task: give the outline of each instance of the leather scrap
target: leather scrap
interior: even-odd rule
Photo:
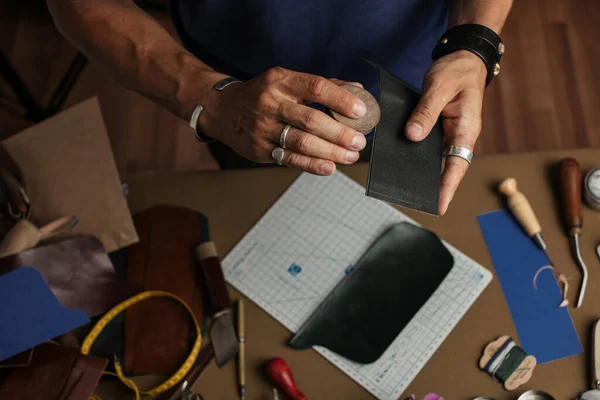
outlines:
[[[64,239],[22,252],[8,257],[0,258],[0,275],[24,266],[29,266],[39,271],[53,293],[64,307],[83,310],[89,318],[104,313],[117,304],[139,292],[139,288],[118,278],[111,262],[107,255],[101,242],[93,236],[80,236]]]
[[[128,282],[140,286],[145,290],[163,290],[181,297],[191,308],[199,323],[203,322],[202,297],[193,250],[201,241],[204,229],[194,211],[183,207],[167,206],[156,206],[135,215],[133,219],[140,241],[128,249],[126,272]],[[125,355],[124,366],[127,374],[157,374],[168,375],[177,370],[189,353],[194,334],[193,326],[187,313],[180,305],[164,299],[150,299],[125,311]]]
[[[306,349],[316,345],[322,346],[352,361],[363,364],[368,364],[377,361],[399,334],[436,290],[454,266],[454,259],[439,238],[433,233],[410,223],[404,222],[392,226],[377,239],[355,265],[351,273],[340,282],[297,332],[290,342],[291,346],[298,349]]]
[[[46,400],[76,400],[87,399],[93,392],[106,366],[107,360],[91,356],[80,355],[77,350],[49,343],[45,343],[35,348],[31,362],[28,366],[13,368],[4,378],[0,384],[0,399],[7,400],[27,399]]]

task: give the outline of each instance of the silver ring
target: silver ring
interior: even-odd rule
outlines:
[[[468,162],[469,166],[471,163],[473,156],[473,152],[471,151],[467,148],[462,146],[454,145],[449,145],[444,152],[444,156],[446,157],[451,156],[456,156],[461,158]]]
[[[279,141],[282,148],[285,149],[286,147],[286,139],[288,132],[291,127],[291,125],[287,124],[283,129],[280,136],[280,140]]]
[[[285,152],[285,150],[281,147],[276,147],[272,152],[272,158],[276,161],[278,165],[283,165],[283,159]]]

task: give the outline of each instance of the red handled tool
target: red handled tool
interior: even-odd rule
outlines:
[[[307,400],[307,398],[297,387],[290,369],[286,362],[281,358],[272,358],[267,364],[266,370],[268,378],[278,387],[292,400]]]

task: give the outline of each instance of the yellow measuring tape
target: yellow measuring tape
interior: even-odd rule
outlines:
[[[118,359],[116,356],[114,361],[116,374],[105,372],[105,374],[116,375],[121,381],[121,382],[134,391],[136,395],[136,399],[140,399],[140,394],[155,396],[173,387],[185,377],[191,369],[197,358],[201,347],[202,341],[201,329],[190,307],[179,297],[171,293],[163,291],[145,291],[122,302],[111,309],[99,320],[84,340],[81,347],[81,353],[85,355],[89,354],[94,342],[99,336],[112,319],[129,307],[142,301],[152,297],[164,297],[172,299],[180,303],[189,313],[196,329],[196,338],[190,353],[184,362],[174,375],[158,386],[149,390],[141,391],[133,381],[125,376]],[[98,398],[94,396],[91,398]]]

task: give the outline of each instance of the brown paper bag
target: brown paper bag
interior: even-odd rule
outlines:
[[[32,222],[37,226],[42,226],[66,215],[76,215],[79,219],[79,224],[70,232],[74,234],[88,234],[99,238],[108,253],[139,241],[124,196],[97,98],[92,98],[77,105],[4,141],[3,144],[19,166],[27,182],[29,196],[32,206]]]

